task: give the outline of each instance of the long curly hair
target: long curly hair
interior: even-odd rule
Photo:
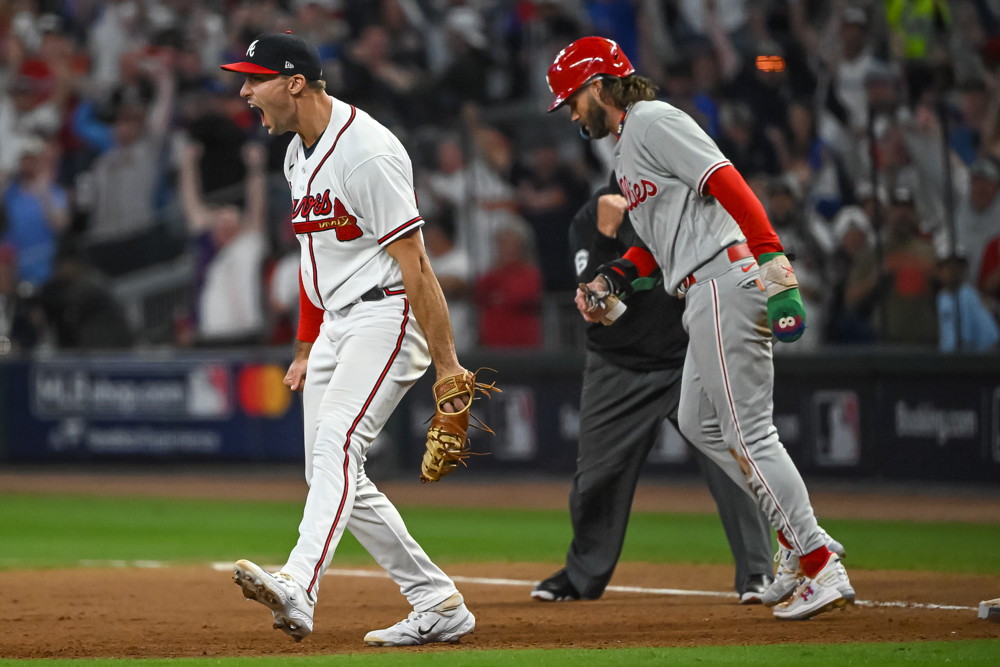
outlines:
[[[648,101],[656,99],[657,86],[648,78],[635,74],[624,77],[613,77],[609,76],[602,79],[603,84],[601,94],[602,99],[613,104],[620,109],[624,109],[634,102],[641,101]]]

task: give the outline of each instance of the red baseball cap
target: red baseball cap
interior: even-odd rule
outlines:
[[[322,79],[322,68],[318,52],[299,36],[290,33],[261,34],[247,47],[245,61],[222,65],[221,69],[242,73],[291,75],[302,74],[308,81]]]
[[[635,71],[629,60],[616,42],[602,37],[590,36],[579,39],[562,50],[548,70],[547,79],[548,84],[555,97],[548,110],[553,111],[560,107],[572,93],[599,76],[604,75],[618,77],[630,76]]]

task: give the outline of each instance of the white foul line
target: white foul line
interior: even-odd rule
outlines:
[[[738,598],[735,593],[719,591],[704,591],[684,589],[635,587],[609,585],[606,590],[614,592],[646,594],[647,595],[671,595],[682,596]],[[883,602],[864,600],[856,600],[855,605],[876,608],[896,608],[959,611],[977,611],[977,607],[896,601]],[[533,587],[538,581],[518,580],[512,579],[457,576],[451,576],[452,580],[459,583],[500,586]],[[337,576],[365,578],[388,578],[388,574],[383,571],[354,569],[345,569],[329,568],[325,574]],[[212,563],[213,570],[227,571],[232,569],[232,563]],[[267,569],[276,571],[280,566],[273,566]]]

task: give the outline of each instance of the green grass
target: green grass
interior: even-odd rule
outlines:
[[[864,665],[904,664],[911,665],[939,665],[945,663],[980,665],[996,664],[1000,654],[1000,642],[989,640],[947,642],[820,645],[774,645],[738,647],[651,648],[486,651],[450,650],[418,653],[410,650],[330,656],[292,657],[109,660],[60,660],[0,661],[0,666],[44,664],[48,667],[124,666],[129,667],[317,667],[328,665],[355,667],[381,666],[488,667],[516,667],[522,665],[562,667],[576,667],[580,665],[729,665],[779,667],[800,667],[811,664]]]
[[[84,560],[152,560],[188,563],[249,558],[265,562],[282,562],[295,542],[302,506],[297,502],[236,501],[15,494],[0,496],[0,568],[9,569],[73,566]],[[566,511],[518,509],[439,509],[423,507],[403,508],[402,513],[411,531],[434,558],[443,563],[500,561],[559,562],[564,556],[571,535]],[[851,569],[925,570],[1000,575],[1000,561],[992,556],[1000,551],[1000,532],[995,525],[933,522],[830,520],[823,525],[847,546]],[[626,561],[725,564],[732,561],[717,515],[704,514],[634,513],[622,557]],[[371,559],[349,535],[337,549],[336,565],[371,564]]]

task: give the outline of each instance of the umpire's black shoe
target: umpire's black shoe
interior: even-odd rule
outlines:
[[[746,605],[757,604],[761,604],[764,591],[769,587],[773,580],[771,576],[764,574],[756,574],[749,577],[746,585],[740,596],[740,604]]]
[[[579,600],[581,596],[570,581],[565,569],[563,569],[538,584],[531,593],[531,597],[539,601],[570,601]]]

